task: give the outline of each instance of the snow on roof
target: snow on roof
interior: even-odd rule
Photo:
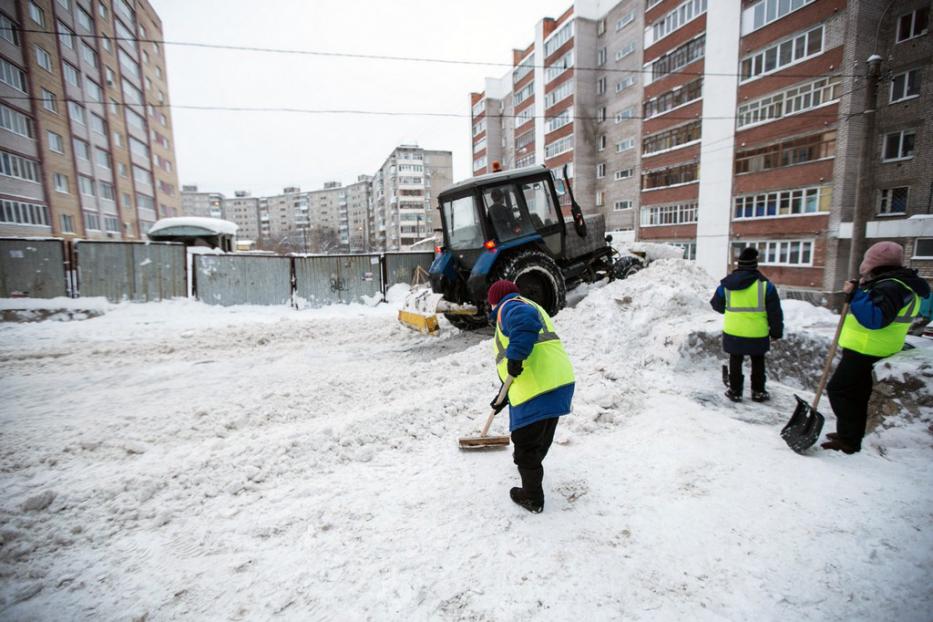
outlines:
[[[204,229],[214,234],[218,234],[235,235],[238,227],[235,223],[222,219],[203,217],[172,217],[160,219],[150,229],[149,234],[153,234],[168,229],[178,227],[191,227]]]

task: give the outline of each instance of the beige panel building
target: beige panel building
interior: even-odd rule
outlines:
[[[154,40],[162,39],[161,22],[147,1],[115,0],[112,4],[87,0],[0,0],[0,235],[38,235],[75,236],[93,239],[141,239],[156,218],[179,215],[180,205],[167,92],[164,52]]]

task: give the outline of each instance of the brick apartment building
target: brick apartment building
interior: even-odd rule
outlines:
[[[0,0],[0,235],[25,236],[78,236],[90,239],[141,239],[158,217],[178,215],[180,207],[164,51],[157,41],[162,39],[161,21],[146,0]]]
[[[705,0],[634,0],[607,6],[578,1],[557,20],[542,19],[535,44],[514,56],[515,72],[547,73],[563,57],[555,51],[536,64],[531,54],[563,28],[573,31],[559,49],[577,50],[573,101],[522,115],[523,80],[487,80],[485,92],[472,93],[474,172],[481,175],[495,158],[508,168],[535,163],[554,169],[566,160],[574,162],[575,186],[583,207],[604,212],[610,229],[635,228],[636,239],[678,244],[712,274],[723,274],[742,246],[757,246],[765,272],[785,289],[814,293],[836,291],[846,277],[857,195],[862,196],[868,242],[882,237],[903,242],[914,265],[933,277],[933,219],[923,217],[933,212],[933,168],[927,164],[933,138],[922,112],[933,103],[932,46],[928,31],[930,0],[745,0],[736,3]],[[858,168],[864,131],[863,112],[866,107],[866,61],[873,52],[882,58],[873,147],[859,187]],[[533,153],[524,154],[526,127],[548,123],[574,105],[573,129],[543,133],[536,129]],[[576,45],[576,35],[588,31],[591,20],[595,25],[596,48]],[[595,126],[585,105],[577,106],[577,94],[595,92]],[[568,151],[554,157],[554,145],[569,136]],[[640,71],[611,63],[632,57]],[[517,125],[511,133],[506,123],[512,117]],[[583,153],[596,156],[593,169]],[[625,212],[639,216],[628,220],[618,217]]]

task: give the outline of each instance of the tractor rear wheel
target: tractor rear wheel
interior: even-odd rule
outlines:
[[[531,299],[542,307],[552,317],[566,305],[566,286],[562,273],[552,258],[540,251],[528,249],[500,260],[493,273],[490,284],[500,279],[510,280],[516,283],[522,296]]]

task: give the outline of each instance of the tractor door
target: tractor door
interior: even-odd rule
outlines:
[[[554,257],[562,256],[563,238],[565,231],[564,222],[553,199],[552,189],[545,178],[518,183],[527,212],[535,230],[542,236],[547,247]]]

